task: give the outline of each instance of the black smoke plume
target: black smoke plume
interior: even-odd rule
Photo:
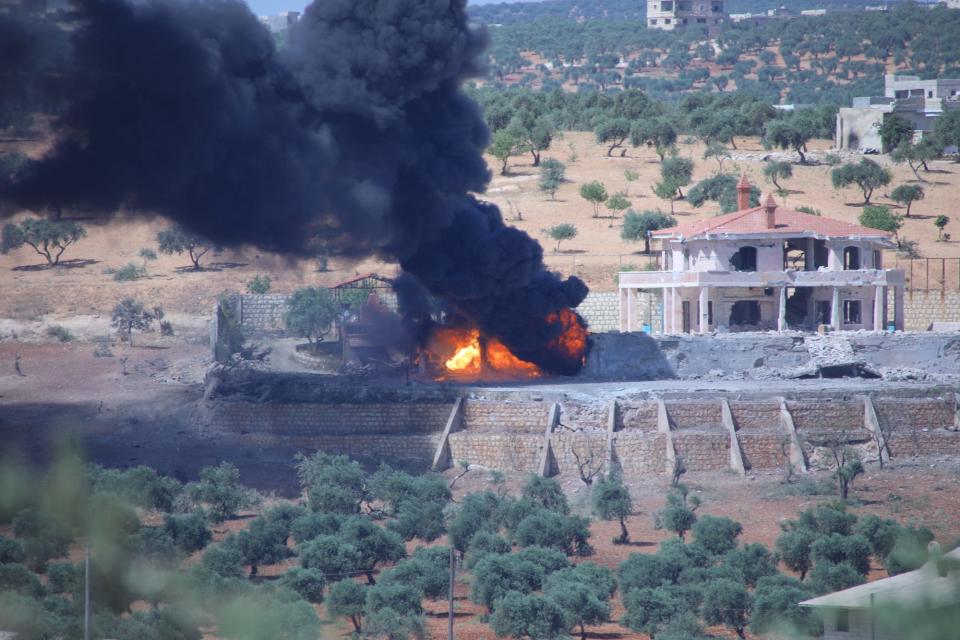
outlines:
[[[163,215],[225,246],[251,245],[285,255],[306,255],[318,247],[329,255],[356,257],[373,255],[396,261],[428,290],[503,342],[517,355],[558,373],[576,373],[581,362],[546,349],[561,327],[544,319],[553,312],[580,304],[588,289],[577,277],[564,280],[544,268],[541,246],[526,234],[505,224],[497,208],[470,195],[483,192],[490,179],[482,154],[490,136],[477,106],[460,91],[461,83],[479,72],[486,35],[468,24],[464,0],[315,0],[289,34],[289,45],[281,50],[244,4],[234,0],[176,1],[79,0],[73,26],[56,37],[29,37],[37,25],[0,16],[0,33],[16,33],[20,59],[46,64],[13,95],[51,114],[57,142],[46,156],[0,186],[5,210],[80,209],[114,215]],[[23,77],[25,68],[0,60],[0,79]]]

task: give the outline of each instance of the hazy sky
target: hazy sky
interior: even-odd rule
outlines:
[[[256,15],[274,15],[284,11],[288,11],[292,10],[301,11],[309,2],[309,0],[246,0]],[[468,0],[472,4],[486,4],[506,1],[504,0]],[[531,0],[510,0],[513,1],[533,1]]]

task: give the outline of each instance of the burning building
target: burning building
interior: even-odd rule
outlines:
[[[408,287],[403,312],[414,314],[427,294],[442,301],[460,326],[476,332],[483,344],[500,344],[519,360],[555,374],[574,374],[583,366],[585,322],[572,310],[586,297],[587,287],[577,278],[564,279],[545,269],[541,245],[524,232],[506,225],[498,208],[471,195],[484,192],[490,176],[482,155],[490,136],[478,106],[461,91],[461,82],[480,73],[486,34],[468,22],[464,0],[430,4],[414,0],[324,0],[313,3],[290,29],[287,47],[278,50],[270,34],[241,1],[223,0],[199,3],[113,0],[79,0],[69,29],[19,16],[0,16],[0,114],[13,108],[49,116],[56,137],[47,154],[0,181],[0,213],[83,210],[107,217],[117,215],[163,216],[226,247],[253,247],[293,257],[321,254],[354,258],[373,256],[397,263],[416,286]]]

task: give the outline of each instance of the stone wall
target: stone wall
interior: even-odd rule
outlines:
[[[707,428],[718,429],[722,428],[720,403],[715,399],[704,401],[666,402],[666,408],[672,429],[703,429]]]
[[[841,400],[819,399],[815,402],[803,401],[788,401],[787,406],[793,418],[794,424],[799,433],[807,432],[816,433],[843,431],[848,431],[864,430],[864,405],[861,399]]]
[[[788,433],[772,430],[761,431],[738,432],[737,437],[746,469],[771,469],[781,467],[789,461],[789,445],[790,439]]]
[[[657,422],[658,407],[656,402],[627,400],[618,403],[618,414],[617,429],[632,430],[644,432],[656,432],[658,427]]]
[[[456,463],[462,460],[488,468],[507,472],[532,473],[538,471],[542,447],[542,435],[538,436],[530,434],[480,433],[469,431],[461,431],[450,434],[449,441],[452,460]]]
[[[719,470],[728,469],[730,464],[730,438],[727,431],[673,431],[672,436],[673,444],[677,457],[682,460],[688,471]]]
[[[272,446],[297,447],[308,453],[317,450],[327,453],[345,455],[377,465],[385,460],[406,460],[416,462],[421,469],[430,463],[440,439],[440,434],[417,434],[395,435],[373,434],[337,435],[307,434],[291,436],[278,433],[258,432],[240,434],[241,441],[248,446],[268,447]]]
[[[227,432],[261,431],[289,435],[344,435],[432,433],[442,431],[452,409],[451,405],[435,403],[270,403],[226,402],[218,405],[211,417],[210,426],[215,430]]]
[[[542,435],[546,428],[550,407],[550,403],[513,400],[497,400],[467,399],[464,404],[464,426],[471,431],[481,432],[528,433]]]
[[[874,407],[878,420],[882,426],[895,425],[898,429],[913,430],[953,428],[956,410],[953,399],[941,397],[928,399],[899,399],[895,400],[879,398],[873,401]]]
[[[904,297],[904,328],[908,331],[926,331],[932,322],[960,322],[960,291],[945,291],[942,300],[940,291],[914,291],[913,293],[907,292]],[[891,292],[888,296],[888,316],[892,321],[893,305],[893,296]]]
[[[775,401],[771,402],[754,402],[730,401],[729,406],[736,429],[741,432],[745,431],[779,429],[780,423],[780,403]]]
[[[578,465],[583,465],[585,475],[591,475],[605,470],[606,452],[606,433],[602,431],[590,432],[555,432],[551,438],[551,448],[553,455],[551,462],[553,472],[575,478],[579,476]]]
[[[615,434],[614,439],[614,459],[619,463],[627,477],[637,478],[639,476],[646,476],[665,473],[667,469],[666,442],[666,435],[661,433],[648,433],[636,431],[622,431]]]

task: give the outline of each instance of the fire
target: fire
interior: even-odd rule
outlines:
[[[420,363],[428,374],[439,379],[516,379],[541,377],[544,372],[537,365],[519,358],[505,345],[496,338],[483,336],[477,328],[443,326],[434,328],[419,354]],[[575,312],[569,309],[563,309],[544,318],[551,325],[559,325],[559,334],[546,345],[546,351],[552,353],[558,371],[569,371],[569,375],[575,374],[585,362],[588,338],[586,329]]]
[[[471,330],[469,334],[469,341],[461,346],[458,346],[456,351],[453,356],[446,360],[445,367],[449,371],[474,373],[479,372],[481,363],[481,352],[479,340],[479,332],[476,330]]]
[[[585,363],[587,347],[587,329],[579,320],[575,312],[570,309],[563,309],[558,312],[552,313],[546,318],[549,323],[559,322],[564,328],[558,337],[548,343],[548,348],[552,350],[558,350],[571,357],[579,358],[581,363]]]
[[[474,328],[440,327],[434,330],[420,356],[427,367],[440,377],[477,378],[487,375],[498,377],[536,377],[542,374],[537,366],[519,359],[501,342],[492,338],[482,340],[479,330]]]
[[[486,349],[486,360],[494,370],[508,372],[518,372],[533,377],[540,376],[540,369],[534,364],[521,360],[511,353],[508,348],[496,339],[491,339],[487,342]]]

